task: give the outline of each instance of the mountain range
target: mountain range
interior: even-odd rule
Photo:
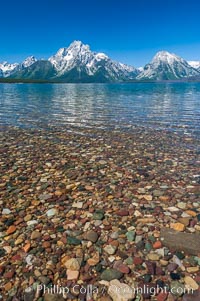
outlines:
[[[0,63],[0,77],[5,79],[16,80],[39,80],[58,82],[98,82],[102,83],[111,82],[150,81],[176,80],[193,79],[200,80],[200,61],[187,61],[180,57],[172,53],[165,51],[160,51],[153,57],[152,61],[143,67],[138,68],[117,62],[113,60],[103,53],[99,53],[91,51],[89,46],[84,44],[80,41],[73,41],[68,48],[62,48],[58,50],[56,54],[52,56],[47,60],[42,59],[38,60],[33,56],[31,56],[21,63],[17,63],[11,64],[7,62]]]

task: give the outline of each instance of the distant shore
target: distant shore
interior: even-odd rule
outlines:
[[[200,81],[200,79],[192,79],[186,78],[188,79],[170,80],[138,80],[119,82],[97,82],[81,81],[83,82],[75,81],[70,81],[70,82],[52,80],[46,80],[34,79],[36,80],[28,79],[18,79],[4,78],[0,78],[0,83],[11,83],[9,84],[16,83],[29,83],[35,84],[33,83],[56,84],[124,84],[139,83],[137,84],[144,83],[190,83],[194,82],[195,83],[199,83]]]

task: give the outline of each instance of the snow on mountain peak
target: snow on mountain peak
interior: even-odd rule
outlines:
[[[23,67],[21,68],[25,68],[30,66],[38,60],[33,56],[30,56],[28,57],[23,61],[21,65]]]
[[[96,74],[104,74],[103,76],[107,77],[114,80],[121,78],[129,78],[134,76],[133,73],[138,72],[134,67],[128,66],[114,61],[110,59],[107,55],[103,53],[99,53],[91,51],[89,45],[84,44],[80,41],[75,41],[70,44],[68,48],[60,48],[56,54],[49,58],[49,60],[53,65],[58,73],[58,76],[64,76],[68,72],[73,69],[80,74],[81,71],[86,76],[92,76]]]
[[[2,77],[7,77],[16,70],[17,70],[17,69],[19,65],[18,63],[14,63],[12,64],[5,61],[1,63],[0,64],[0,70],[1,72],[0,73],[4,76]]]
[[[80,40],[75,40],[67,47],[60,48],[57,52],[46,61],[39,60],[37,64],[33,64],[38,60],[33,56],[28,57],[21,63],[10,64],[7,62],[0,63],[0,77],[8,77],[18,73],[20,77],[24,69],[26,77],[27,72],[32,73],[35,77],[35,69],[41,68],[41,76],[43,76],[45,65],[45,72],[49,70],[50,78],[59,79],[63,81],[72,81],[79,82],[83,81],[88,82],[99,82],[128,81],[135,79],[140,80],[172,80],[200,76],[200,61],[187,61],[173,53],[166,51],[158,51],[151,61],[151,62],[143,67],[137,68],[132,67],[113,60],[103,53],[90,51],[90,45],[84,44]]]
[[[109,58],[106,54],[102,53],[97,53],[95,56],[97,60],[107,60]]]
[[[160,51],[158,52],[157,52],[155,56],[153,58],[151,62],[151,63],[160,62],[165,62],[169,64],[173,63],[175,61],[182,61],[182,58],[177,56],[177,55],[174,54],[167,51]]]
[[[89,45],[84,44],[80,41],[75,41],[70,44],[68,48],[63,48],[59,49],[57,53],[51,57],[50,56],[49,60],[54,66],[59,73],[64,73],[68,70],[70,70],[74,68],[77,64],[77,63],[82,64],[82,63],[87,64],[89,59],[90,60],[92,56],[92,52],[90,50]]]
[[[200,70],[200,61],[188,61],[188,64],[192,67],[198,70]]]
[[[185,77],[186,78],[199,75],[199,72],[193,68],[182,58],[172,53],[170,53],[166,51],[159,51],[153,58],[151,62],[145,66],[143,71],[137,76],[137,79],[145,79],[162,80],[166,80],[170,79],[171,80],[183,78]]]
[[[86,51],[90,50],[90,49],[89,45],[85,44],[84,44],[80,41],[78,40],[73,41],[69,46],[68,49],[72,49],[76,50],[75,49],[79,51]]]

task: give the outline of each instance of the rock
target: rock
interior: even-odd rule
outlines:
[[[177,207],[181,209],[185,209],[187,204],[183,202],[178,202],[177,205]]]
[[[145,248],[149,253],[152,249],[152,244],[151,243],[147,241],[145,244]]]
[[[184,212],[187,212],[185,213],[193,217],[196,217],[197,215],[198,214],[194,211],[192,210],[188,210]]]
[[[104,213],[100,211],[96,211],[93,215],[93,219],[96,220],[103,220],[104,218]]]
[[[116,279],[121,279],[123,277],[123,273],[122,273],[119,271],[115,269],[107,269],[105,270],[101,273],[100,279],[101,278],[103,280],[110,281]]]
[[[67,280],[77,280],[79,276],[79,271],[76,271],[68,269],[67,272]]]
[[[175,223],[172,223],[170,224],[170,228],[174,229],[176,231],[180,231],[181,232],[185,230],[185,225],[181,223],[177,223],[179,222]]]
[[[94,243],[97,241],[99,236],[95,231],[91,230],[91,231],[86,232],[84,236],[85,239],[90,241]]]
[[[35,230],[37,231],[33,231],[31,235],[31,239],[34,240],[40,238],[42,235],[39,231]]]
[[[144,299],[141,300],[145,300],[148,299],[148,301],[151,297],[151,295],[157,295],[158,291],[158,286],[157,288],[155,283],[145,283],[141,282],[143,283],[139,283],[138,287],[141,292],[141,295],[142,293]]]
[[[0,257],[2,257],[6,255],[6,250],[4,249],[0,249]]]
[[[7,282],[4,286],[5,291],[10,291],[12,287],[12,283],[11,282]]]
[[[12,247],[8,246],[4,246],[3,248],[9,255],[12,251]],[[16,242],[15,243],[16,245]]]
[[[170,275],[171,279],[174,280],[180,280],[181,277],[179,273],[175,273],[171,272]]]
[[[35,291],[32,286],[30,286],[26,288],[24,292],[24,301],[34,301],[36,292]]]
[[[114,301],[108,296],[103,296],[99,298],[98,301]]]
[[[149,274],[145,274],[143,277],[145,283],[147,283],[151,282],[152,278],[153,277]]]
[[[121,210],[117,212],[117,215],[123,217],[124,216],[128,216],[129,215],[129,211],[127,210]]]
[[[47,216],[50,217],[51,217],[58,214],[58,210],[54,208],[53,209],[49,209],[46,213]]]
[[[141,217],[142,215],[142,214],[139,210],[135,210],[134,215],[136,217]]]
[[[50,194],[43,194],[39,196],[39,198],[41,201],[45,201],[51,198],[53,196]]]
[[[2,213],[2,215],[9,215],[11,213],[10,209],[6,208],[3,208]]]
[[[143,236],[141,235],[136,235],[135,238],[135,244],[137,244],[143,240]]]
[[[185,226],[187,227],[188,226],[190,222],[190,218],[188,217],[182,217],[178,219],[178,223],[179,222]]]
[[[157,253],[149,253],[147,256],[149,260],[155,261],[159,261],[160,257]]]
[[[26,222],[31,220],[32,216],[33,215],[29,214],[24,217],[24,221],[26,221]]]
[[[83,202],[76,202],[72,204],[72,207],[80,209],[83,207]]]
[[[156,249],[162,248],[162,242],[161,241],[157,241],[153,244],[153,248]]]
[[[200,287],[199,286],[195,280],[191,277],[189,276],[185,276],[184,280],[185,284],[189,287],[188,288],[195,290],[196,290]]]
[[[119,235],[118,232],[114,232],[110,234],[110,237],[113,239],[118,239]]]
[[[174,272],[178,267],[179,266],[175,263],[171,263],[167,266],[167,270],[170,272]]]
[[[200,266],[200,257],[196,256],[195,255],[194,259],[196,263]]]
[[[152,201],[153,198],[152,195],[143,195],[143,198],[148,201]]]
[[[177,301],[177,297],[171,293],[169,293],[168,296],[167,301]]]
[[[11,271],[6,272],[3,276],[5,279],[12,279],[14,276],[15,272],[13,270]]]
[[[124,283],[119,282],[121,281],[115,279],[115,280],[110,281],[108,289],[108,293],[111,297],[113,301],[127,301],[131,300],[135,298],[135,293],[133,289],[133,288]]]
[[[48,277],[44,276],[39,276],[38,278],[41,283],[45,285],[48,285],[51,281],[52,280]]]
[[[75,258],[72,258],[70,259],[65,262],[64,261],[64,266],[68,269],[72,270],[73,271],[79,271],[80,269],[80,265],[79,261]]]
[[[93,256],[93,257],[88,259],[87,262],[89,266],[94,266],[98,264],[100,260],[100,257],[99,252],[96,252]]]
[[[175,256],[179,258],[177,259],[183,260],[185,257],[184,253],[180,251],[176,251]]]
[[[153,193],[154,196],[159,197],[163,195],[165,193],[161,190],[154,190]]]
[[[107,245],[104,247],[104,251],[110,255],[116,254],[115,253],[117,248],[116,247],[116,246],[111,245]]]
[[[140,251],[144,250],[145,246],[145,244],[143,240],[140,240],[140,241],[136,243],[136,246],[137,250],[142,250]],[[137,239],[137,236],[136,237]]]
[[[174,255],[172,259],[173,259],[173,262],[177,264],[183,272],[184,270],[185,272],[185,268],[181,260],[175,255]]]
[[[172,281],[170,284],[170,292],[174,295],[178,297],[183,295],[184,291],[185,288],[183,284],[178,281]]]
[[[144,223],[142,224],[155,223],[156,221],[156,219],[152,217],[147,217],[149,218],[141,218],[137,219],[137,223]]]
[[[196,267],[187,267],[187,272],[190,273],[197,273],[199,271],[199,267],[198,266]]]
[[[194,293],[189,294],[185,294],[182,299],[182,301],[199,301],[200,299],[200,292],[199,290],[197,291],[192,292]]]
[[[159,301],[167,301],[168,295],[168,293],[166,292],[162,292],[160,293],[156,296],[156,300]]]
[[[16,230],[16,226],[12,225],[10,226],[9,227],[6,232],[7,235],[13,234]]]
[[[171,212],[176,212],[180,210],[180,209],[174,206],[170,207],[168,207],[167,210]],[[188,216],[188,215],[187,214],[187,216]]]
[[[161,236],[163,239],[162,241],[164,246],[166,246],[175,250],[180,250],[192,255],[197,255],[199,254],[200,246],[200,236],[199,234],[183,233],[176,231],[172,230],[174,229],[165,228],[161,228]]]
[[[147,267],[148,271],[149,274],[154,275],[156,274],[156,263],[155,262],[147,261],[145,263]]]
[[[31,221],[27,221],[27,225],[30,226],[37,224],[38,224],[38,221],[36,220],[29,220]]]
[[[67,239],[67,243],[70,245],[77,245],[81,244],[81,240],[77,239],[76,237],[72,237],[68,236]]]
[[[33,254],[29,254],[29,255],[25,257],[25,262],[26,260],[27,265],[32,266],[33,264],[34,258]]]
[[[65,301],[67,300],[63,298],[62,293],[61,295],[59,294],[47,294],[49,293],[45,294],[44,299],[44,301]]]
[[[129,267],[121,262],[122,261],[116,261],[113,266],[113,268],[123,273],[124,274],[128,274],[130,271]]]
[[[160,264],[165,267],[166,266],[168,265],[168,261],[166,260],[160,259]]]
[[[15,245],[19,245],[20,244],[24,241],[24,237],[18,237],[15,241]]]

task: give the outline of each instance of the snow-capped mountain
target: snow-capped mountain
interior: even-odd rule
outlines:
[[[47,60],[43,59],[37,60],[34,56],[30,56],[21,63],[10,64],[6,62],[0,63],[0,77],[4,77],[13,79],[24,80],[63,82],[124,82],[149,80],[153,81],[166,80],[177,80],[181,79],[200,80],[200,61],[190,61],[188,62],[182,58],[172,53],[165,51],[158,52],[153,58],[151,62],[143,67],[137,68],[120,63],[113,60],[103,53],[92,52],[89,45],[84,44],[80,41],[74,41],[68,47],[59,49],[56,54],[52,56]]]
[[[7,77],[9,76],[16,71],[17,71],[17,69],[19,65],[20,64],[16,63],[11,64],[7,62],[4,62],[0,63],[0,76],[3,77]]]
[[[90,49],[89,45],[85,45],[80,41],[75,41],[67,48],[60,48],[56,54],[49,58],[49,60],[55,68],[57,72],[57,77],[63,78],[68,77],[70,73],[76,74],[77,78],[88,80],[95,77],[100,78],[104,81],[115,81],[132,79],[136,77],[139,72],[136,68],[120,63],[114,61],[109,58],[106,54],[93,52]]]
[[[35,63],[37,60],[34,56],[30,56],[26,58],[21,64],[21,69],[27,68],[28,67]]]
[[[8,77],[17,72],[26,68],[30,66],[38,60],[33,56],[29,56],[31,57],[27,57],[22,63],[15,63],[11,64],[7,62],[0,63],[0,77]]]
[[[170,53],[166,51],[159,51],[154,57],[151,62],[144,67],[144,69],[137,77],[138,80],[171,80],[199,76],[200,74],[198,71],[188,64],[189,63],[182,58],[172,53]]]
[[[193,67],[193,68],[198,70],[200,73],[200,61],[188,61],[188,64]]]

